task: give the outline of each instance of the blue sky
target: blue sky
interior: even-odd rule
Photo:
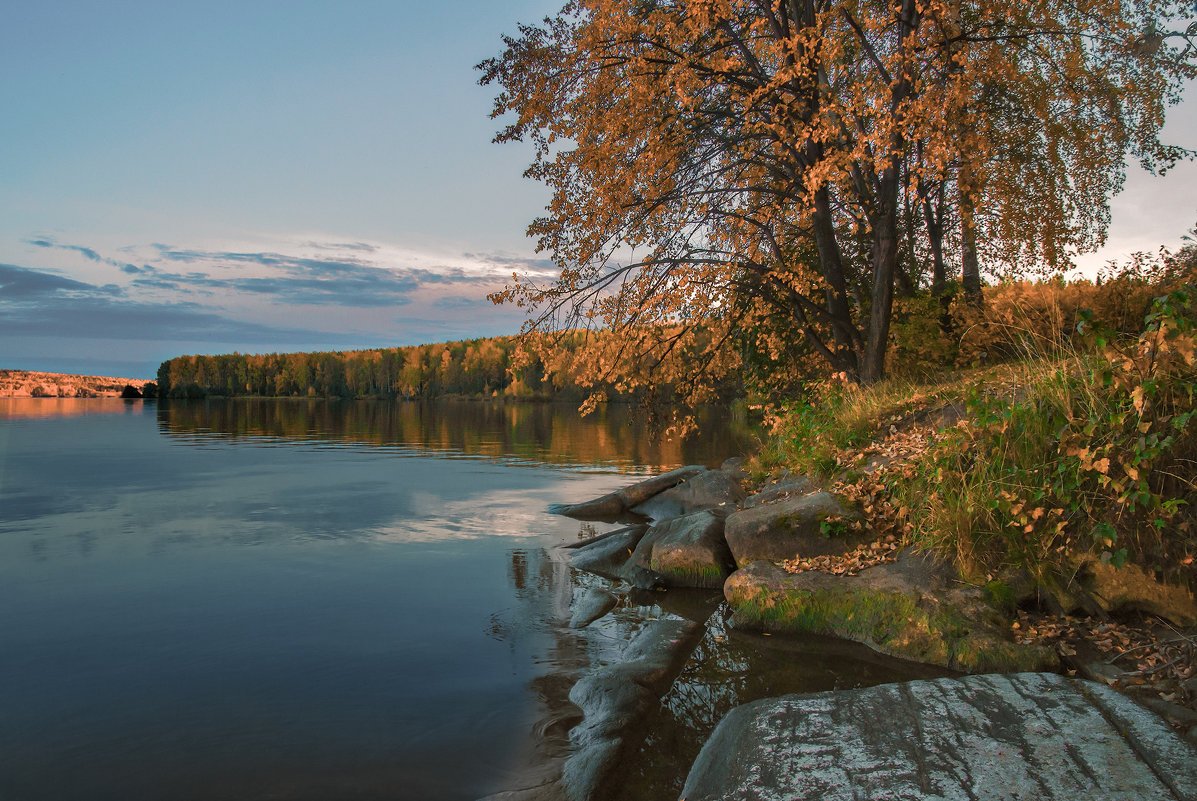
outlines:
[[[501,35],[555,10],[558,1],[421,3],[417,2],[71,2],[9,3],[0,30],[0,256],[0,367],[151,376],[161,360],[180,353],[345,348],[398,345],[515,332],[523,315],[484,300],[515,271],[546,271],[523,231],[547,200],[547,192],[520,176],[530,153],[519,146],[491,144],[490,89],[477,87],[473,64],[499,51]],[[1085,264],[1178,240],[1197,219],[1197,169],[1187,164],[1162,181],[1133,173],[1126,192],[1115,200],[1110,246]],[[1168,126],[1175,142],[1197,148],[1197,103],[1190,101]]]

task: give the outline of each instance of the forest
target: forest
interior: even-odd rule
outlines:
[[[630,399],[645,394],[621,391],[615,381],[596,387],[593,382],[582,382],[583,368],[577,361],[579,336],[559,338],[554,355],[547,360],[532,352],[519,337],[504,336],[413,346],[347,351],[254,354],[186,355],[169,359],[161,364],[156,377],[162,397],[193,398],[212,396],[323,397],[398,399],[426,399],[446,396],[580,402],[597,389],[612,399]]]

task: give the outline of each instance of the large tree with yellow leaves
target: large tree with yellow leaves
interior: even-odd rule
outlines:
[[[1165,168],[1185,153],[1158,142],[1166,104],[1176,101],[1183,79],[1194,76],[1193,30],[1169,32],[1185,14],[1185,2],[1101,0],[1010,0],[981,3],[938,0],[570,0],[559,13],[506,39],[504,53],[481,64],[482,83],[500,86],[493,114],[508,123],[496,140],[532,140],[537,154],[527,174],[552,188],[552,202],[529,229],[559,266],[558,280],[542,286],[519,277],[494,299],[528,305],[532,331],[604,329],[578,357],[594,378],[681,383],[696,400],[707,386],[700,376],[735,369],[744,343],[782,360],[799,337],[834,370],[867,384],[883,377],[895,284],[910,289],[941,283],[945,260],[961,260],[967,287],[977,281],[977,255],[1015,269],[1056,268],[1105,234],[1108,196],[1120,187],[1128,150],[1153,168]]]

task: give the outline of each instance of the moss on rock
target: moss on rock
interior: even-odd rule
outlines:
[[[770,563],[758,562],[733,574],[725,585],[725,595],[734,612],[736,624],[776,632],[809,633],[833,636],[860,642],[884,654],[972,673],[1051,669],[1058,664],[1054,652],[1043,647],[1014,644],[990,606],[983,602],[979,588],[970,594],[943,582],[932,588],[909,579],[898,565],[882,565],[850,578],[818,573],[788,574]],[[927,568],[916,564],[910,572],[919,577]]]

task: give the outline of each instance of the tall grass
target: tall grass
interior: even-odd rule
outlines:
[[[897,514],[909,541],[952,557],[967,574],[980,578],[1023,567],[1045,584],[1076,569],[1078,559],[1090,556],[1119,565],[1130,560],[1162,573],[1191,569],[1196,548],[1193,505],[1197,500],[1197,425],[1194,421],[1194,395],[1197,388],[1197,327],[1190,295],[1176,290],[1153,302],[1136,335],[1095,325],[1091,312],[1048,309],[1030,325],[1005,324],[1001,339],[1010,364],[946,374],[929,381],[892,380],[870,388],[828,385],[806,402],[784,409],[774,421],[774,434],[761,456],[761,464],[838,477],[851,495],[883,494],[885,502],[868,505],[878,514]],[[921,451],[867,476],[859,473],[861,445],[885,441],[893,426],[917,411],[950,403],[963,406],[966,418],[937,432]]]

